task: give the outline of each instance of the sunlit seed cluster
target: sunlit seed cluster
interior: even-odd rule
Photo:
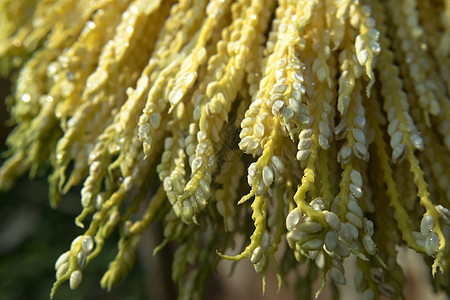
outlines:
[[[270,263],[275,270],[280,287],[285,278],[303,265],[310,283],[319,277],[322,282],[316,296],[327,286],[327,280],[344,286],[348,281],[343,262],[350,256],[357,257],[356,289],[364,299],[400,298],[406,281],[397,260],[397,246],[405,245],[422,254],[431,267],[433,285],[449,293],[450,235],[450,1],[440,0],[209,0],[123,0],[77,1],[1,0],[0,5],[0,74],[15,79],[13,93],[7,101],[15,127],[7,140],[8,158],[0,169],[0,190],[9,190],[17,178],[28,172],[32,177],[50,165],[49,187],[52,207],[57,205],[71,188],[79,185],[82,211],[74,222],[86,232],[73,240],[71,247],[55,262],[56,278],[50,297],[65,280],[73,290],[82,283],[83,270],[101,251],[106,239],[115,231],[119,231],[118,252],[100,282],[108,290],[129,272],[135,262],[135,252],[149,223],[155,220],[164,224],[164,241],[155,250],[155,254],[171,241],[177,245],[172,264],[172,279],[180,285],[180,299],[201,299],[205,280],[221,258],[235,261],[248,258],[263,278],[263,288]],[[239,234],[246,238],[244,246],[236,243]],[[305,281],[298,272],[295,285]]]

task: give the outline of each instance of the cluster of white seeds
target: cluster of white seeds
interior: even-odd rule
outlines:
[[[424,247],[428,255],[432,256],[439,250],[440,240],[439,236],[433,231],[435,223],[434,219],[429,213],[425,213],[422,218],[420,226],[420,230],[421,236],[416,234],[415,235],[417,243],[421,246]]]
[[[260,245],[255,248],[252,253],[250,257],[250,259],[257,273],[262,273],[265,268],[266,268],[268,261],[268,253],[271,243],[271,238],[269,232],[266,230],[263,234],[261,238]]]
[[[71,271],[69,284],[71,289],[76,289],[80,284],[82,280],[82,274],[81,270],[86,266],[87,255],[93,251],[94,247],[94,242],[92,237],[88,235],[83,236],[79,236],[75,238],[71,245],[71,250],[64,253],[58,258],[55,264],[56,276],[57,281],[64,276],[66,276],[67,272],[71,269],[70,262],[71,253],[72,249],[78,247],[78,251],[76,255],[76,264],[75,269]]]

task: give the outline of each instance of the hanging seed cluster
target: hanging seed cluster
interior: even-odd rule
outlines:
[[[74,222],[85,231],[55,263],[56,279],[50,297],[65,280],[73,290],[82,284],[83,270],[101,252],[105,241],[114,231],[119,231],[118,252],[100,282],[108,290],[130,271],[144,230],[153,219],[163,223],[165,239],[155,252],[171,241],[177,245],[172,264],[172,279],[180,284],[180,299],[201,299],[205,279],[221,258],[232,260],[249,259],[265,280],[269,264],[275,269],[280,284],[291,273],[306,265],[306,275],[296,276],[297,284],[321,277],[320,293],[328,282],[345,285],[348,280],[343,263],[350,255],[357,256],[356,290],[366,299],[401,298],[406,279],[397,263],[397,246],[405,245],[422,254],[431,267],[434,285],[449,292],[450,234],[450,2],[442,0],[209,0],[119,0],[78,1],[0,0],[0,73],[15,79],[13,92],[7,101],[15,127],[7,141],[7,158],[0,170],[0,190],[9,189],[18,177],[49,169],[50,203],[55,207],[72,187],[81,186],[80,199],[83,210]],[[236,244],[239,235],[245,236],[245,245]]]

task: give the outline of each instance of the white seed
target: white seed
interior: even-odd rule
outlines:
[[[396,114],[396,110],[395,106],[391,106],[388,110],[387,112],[388,120],[391,122],[393,122],[394,117],[395,119]],[[398,120],[397,121],[398,123]]]
[[[306,138],[310,138],[312,134],[312,130],[310,129],[304,129],[300,132],[299,136],[299,140],[306,139]]]
[[[286,236],[287,239],[291,241],[296,242],[300,241],[301,239],[307,235],[305,232],[299,230],[295,230],[294,228],[294,230],[289,232]]]
[[[334,258],[331,260],[332,266],[333,266],[339,270],[343,273],[345,273],[345,270],[343,266],[342,260],[338,258]]]
[[[285,107],[284,111],[282,112],[282,116],[284,120],[284,121],[286,124],[290,122],[290,121],[294,116],[294,111],[289,107]]]
[[[285,167],[283,163],[280,158],[275,155],[274,154],[271,158],[271,161],[280,174],[283,174],[285,171]]]
[[[326,261],[324,253],[321,251],[319,251],[315,259],[315,262],[317,266],[320,270],[324,270],[326,265]]]
[[[362,228],[362,222],[361,218],[360,218],[353,213],[351,212],[347,212],[345,216],[348,221],[352,224],[358,228]]]
[[[320,121],[319,124],[319,129],[320,133],[321,133],[328,138],[332,137],[331,136],[331,131],[329,126],[327,122],[323,121]]]
[[[257,122],[260,123],[264,123],[265,121],[269,116],[270,115],[266,112],[264,112],[260,114],[256,117]]]
[[[322,230],[323,228],[324,227],[320,224],[316,222],[305,222],[303,223],[302,223],[297,227],[298,229],[307,233],[316,233]]]
[[[389,124],[387,130],[389,135],[391,136],[396,132],[397,132],[399,124],[399,120],[397,119],[393,119]]]
[[[241,122],[241,128],[245,128],[248,127],[253,126],[253,125],[255,122],[255,118],[253,117],[248,117],[244,118]]]
[[[200,168],[201,167],[203,162],[202,158],[198,157],[194,158],[196,159],[193,159],[191,166],[192,166],[192,173],[196,173]]]
[[[343,163],[347,163],[351,156],[352,152],[351,148],[347,146],[343,146],[339,152],[337,158],[338,162]]]
[[[338,217],[335,213],[328,211],[324,211],[325,218],[327,222],[332,229],[336,231],[339,231],[341,228],[341,224]]]
[[[69,285],[72,290],[73,290],[77,289],[80,284],[82,280],[82,274],[80,270],[76,270],[71,273],[70,278]]]
[[[299,140],[298,147],[297,145],[298,150],[306,150],[310,149],[310,148],[312,144],[312,139],[310,138],[303,138]]]
[[[369,157],[369,154],[367,150],[367,146],[364,144],[359,143],[355,143],[353,150],[354,150],[356,156],[361,159],[365,161],[368,161]]]
[[[278,113],[279,115],[281,109],[283,108],[284,104],[285,103],[281,100],[277,100],[277,102],[276,100],[272,107],[272,113],[274,116],[278,116]]]
[[[298,101],[293,98],[290,98],[289,100],[289,104],[295,113],[296,115],[300,115],[302,111],[301,108],[301,107]],[[297,93],[300,93],[296,91],[294,91]]]
[[[393,149],[398,145],[401,143],[402,137],[402,132],[400,131],[396,131],[391,137],[391,139],[390,144]]]
[[[252,251],[251,257],[250,259],[253,264],[260,262],[264,254],[264,252],[262,248],[258,246],[258,248],[257,246],[253,252]]]
[[[80,235],[78,236],[72,241],[71,245],[71,249],[82,240],[83,236]]]
[[[273,93],[271,97],[270,95],[269,101],[266,102],[269,104],[273,103],[272,104],[278,100],[282,100],[283,98],[283,94],[281,93],[274,93],[274,95]]]
[[[61,264],[57,270],[56,271],[56,279],[58,280],[66,274],[69,269],[69,262],[64,262],[66,263]]]
[[[352,170],[351,174],[350,175],[351,180],[356,186],[361,187],[362,187],[363,183],[363,180],[360,172],[356,170]]]
[[[143,138],[147,137],[151,129],[150,125],[147,123],[146,123],[139,126],[138,133],[138,137],[141,142]]]
[[[271,238],[269,233],[267,232],[269,231],[265,231],[262,236],[261,241],[261,247],[262,247],[264,251],[268,251],[271,243]]]
[[[362,144],[366,144],[367,142],[366,137],[364,133],[361,129],[357,128],[356,128],[354,129],[353,130],[353,136],[356,141]]]
[[[300,247],[306,251],[316,250],[322,247],[323,243],[323,241],[319,239],[313,239],[304,243],[304,244]]]
[[[356,227],[352,224],[347,222],[341,224],[340,236],[346,241],[349,243],[350,243],[355,239],[357,239],[358,235],[358,231]],[[346,214],[350,214],[352,213],[348,213]]]
[[[356,36],[355,43],[356,52],[358,53],[362,51],[365,46],[365,44],[362,36],[360,34]]]
[[[87,235],[83,237],[82,244],[82,249],[88,254],[93,251],[94,246],[94,242],[92,236],[88,235]]]
[[[335,250],[334,248],[334,253],[342,257],[348,257],[350,254],[350,250],[340,241],[338,241]]]
[[[274,174],[272,170],[269,166],[265,166],[263,169],[262,175],[264,183],[268,188],[273,182],[274,178]]]
[[[389,298],[394,298],[395,294],[396,293],[394,288],[390,285],[386,283],[383,282],[378,285],[378,289],[380,292],[380,293]]]
[[[433,229],[434,225],[434,220],[432,216],[430,214],[426,213],[423,217],[421,223],[421,227],[420,225],[421,232],[424,238],[428,237],[428,236]]]
[[[445,223],[450,225],[449,220],[450,222],[450,210],[441,205],[438,205],[435,207],[436,209],[444,220],[444,224]]]
[[[246,153],[254,153],[258,147],[259,146],[259,142],[258,140],[254,140],[252,141],[251,141],[247,147],[246,151],[248,152]]]
[[[378,283],[384,282],[384,275],[380,270],[376,268],[372,268],[370,271],[370,276],[371,278],[374,282],[380,284]]]
[[[327,250],[331,252],[335,250],[338,240],[338,236],[336,232],[333,230],[329,230],[325,236],[325,246]]]
[[[258,263],[254,265],[255,271],[258,273],[262,273],[265,267],[266,267],[267,259],[265,255],[263,255],[261,259]]]
[[[286,67],[287,63],[287,59],[284,57],[282,58],[281,58],[277,61],[276,66],[277,69],[282,69]]]
[[[311,150],[300,150],[297,152],[296,159],[299,161],[304,161],[310,156],[311,152]]]
[[[349,186],[349,188],[353,196],[359,199],[360,198],[363,196],[363,191],[361,187],[355,184],[351,183]]]
[[[330,271],[330,275],[333,280],[337,283],[342,285],[346,284],[346,280],[343,273],[338,269],[334,267],[331,267]]]
[[[256,175],[257,167],[256,163],[253,163],[249,166],[248,170],[248,174],[253,177]]]
[[[256,137],[261,138],[264,136],[265,129],[263,124],[257,124],[254,128],[254,133]]]
[[[248,146],[250,143],[251,142],[253,141],[253,137],[251,136],[247,136],[241,140],[239,144],[240,149],[245,150]]]
[[[278,84],[278,83],[275,85],[274,86],[270,92],[271,94],[280,93],[284,93],[286,91],[287,87],[287,85],[285,84]]]
[[[353,123],[354,123],[357,128],[362,129],[363,129],[366,123],[366,120],[364,116],[362,115],[357,115],[354,119]]]
[[[423,139],[417,134],[411,134],[410,138],[411,142],[415,148],[421,151],[423,151],[425,148]]]
[[[154,113],[150,115],[150,125],[154,128],[159,128],[161,119],[161,116],[158,112],[154,112]]]
[[[258,185],[256,192],[256,196],[261,196],[264,192],[265,187],[263,179],[261,179]]]
[[[328,138],[322,134],[319,134],[318,139],[319,145],[325,150],[329,149],[329,147],[330,147]]]
[[[302,213],[300,209],[300,208],[297,207],[290,212],[286,218],[286,227],[288,231],[290,231],[294,230],[301,221],[302,219]]]
[[[86,263],[86,254],[82,249],[77,255],[77,265],[79,269],[83,269],[85,267]]]
[[[309,251],[308,254],[309,255],[310,259],[315,259],[319,251],[315,250],[311,251]]]
[[[375,244],[371,237],[369,235],[365,235],[363,238],[362,243],[364,247],[370,256],[371,255],[375,255],[376,251]]]
[[[365,300],[371,300],[375,299],[375,295],[373,291],[371,289],[367,289],[362,295],[362,299]]]
[[[59,257],[55,263],[55,270],[58,270],[62,264],[67,263],[69,260],[70,256],[70,252],[68,251],[66,252],[65,252]]]
[[[360,206],[358,204],[355,200],[350,200],[347,205],[347,208],[353,213],[360,218],[363,218],[363,213]]]
[[[361,50],[361,51],[357,53],[357,58],[361,66],[364,66],[368,60],[369,54],[367,50],[365,49]]]
[[[405,153],[406,155],[406,146],[403,144],[398,144],[393,150],[392,158],[394,163],[400,162],[403,160],[404,156]]]
[[[428,255],[432,256],[433,255],[439,250],[440,240],[438,235],[433,231],[428,235],[428,236],[425,241],[425,249]]]
[[[207,138],[207,133],[204,131],[198,131],[197,134],[197,138],[198,142],[202,142],[206,140]]]
[[[364,218],[363,220],[364,226],[364,230],[367,235],[372,236],[374,232],[374,223],[370,220],[366,218]]]

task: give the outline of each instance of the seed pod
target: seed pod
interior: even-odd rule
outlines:
[[[252,252],[251,257],[250,259],[253,265],[254,264],[259,263],[262,258],[264,254],[264,252],[262,248],[260,247],[258,247]]]
[[[307,251],[316,250],[322,247],[323,243],[323,241],[319,239],[313,239],[306,242],[301,246],[303,250]]]
[[[373,255],[375,255],[376,251],[375,244],[371,237],[369,235],[365,235],[363,238],[362,242],[364,247],[368,253],[368,254]]]
[[[82,244],[82,249],[88,254],[93,251],[94,246],[94,242],[91,235],[87,235],[83,237]]]
[[[338,269],[334,267],[331,267],[330,271],[330,275],[333,280],[337,283],[342,285],[346,284],[346,280],[343,273]]]
[[[65,252],[59,257],[55,263],[55,270],[58,270],[62,264],[63,264],[69,261],[70,256],[70,252],[68,251],[66,252]]]
[[[350,200],[347,205],[347,208],[358,217],[362,219],[363,217],[363,213],[360,206],[358,204],[355,200]]]
[[[83,269],[85,267],[86,263],[86,254],[82,249],[77,255],[77,265],[79,269]]]
[[[74,290],[78,288],[82,280],[82,274],[80,270],[76,270],[71,273],[70,278],[69,285],[72,290]]]
[[[262,247],[264,251],[268,251],[271,243],[271,238],[269,233],[267,232],[269,231],[265,231],[262,236],[261,241],[261,247]]]
[[[432,231],[428,236],[425,241],[425,249],[428,255],[432,256],[433,255],[439,250],[440,240],[439,236],[434,232]]]
[[[262,273],[262,272],[264,269],[266,265],[267,261],[267,259],[265,255],[263,255],[261,259],[258,263],[254,265],[255,271],[258,273]]]
[[[322,251],[318,251],[318,253],[316,257],[315,258],[315,262],[317,266],[320,270],[324,270],[326,265],[326,261],[324,253]]]
[[[382,294],[387,297],[391,299],[394,298],[395,294],[396,293],[394,288],[390,285],[386,283],[383,282],[378,285],[378,289],[380,292]]]
[[[288,231],[290,231],[294,230],[301,221],[302,219],[302,213],[300,209],[300,208],[296,207],[298,208],[293,209],[288,215],[286,219],[286,227]]]
[[[367,289],[362,295],[362,299],[365,300],[371,300],[375,299],[375,294],[371,289]]]
[[[328,211],[324,211],[326,221],[333,230],[338,231],[341,229],[341,224],[338,217],[335,213]]]
[[[69,269],[69,263],[67,262],[63,262],[56,271],[56,279],[58,280],[66,274]]]
[[[434,225],[434,220],[432,216],[430,214],[426,213],[423,217],[421,223],[421,227],[420,225],[421,232],[425,239],[428,236],[433,229]]]
[[[329,230],[331,231],[328,231],[325,237],[325,246],[327,250],[331,252],[335,250],[338,240],[338,236],[336,232],[333,230]]]
[[[334,248],[334,253],[342,257],[348,257],[350,254],[350,250],[340,241],[338,241],[335,250]]]
[[[274,178],[274,174],[272,170],[269,166],[265,166],[263,169],[262,175],[264,183],[268,188],[273,182]]]
[[[323,228],[324,227],[320,224],[316,222],[312,221],[313,222],[306,222],[299,224],[297,228],[302,231],[308,233],[316,233],[322,230]]]

